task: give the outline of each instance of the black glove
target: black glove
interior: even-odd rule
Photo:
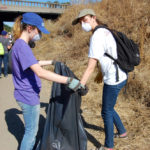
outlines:
[[[78,89],[78,93],[82,96],[84,96],[88,93],[88,89],[89,90],[87,86],[85,86],[85,88]]]

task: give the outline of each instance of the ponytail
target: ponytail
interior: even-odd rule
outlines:
[[[108,25],[100,21],[100,20],[96,18],[96,23],[97,21],[98,25],[103,26],[107,28],[108,28]]]
[[[22,16],[18,16],[20,17],[17,17],[13,27],[13,34],[15,42],[19,37],[20,37],[23,30],[21,22],[22,18]]]
[[[100,26],[104,26],[104,27],[108,28],[108,25],[102,22],[98,19],[96,17],[96,21],[99,27]],[[92,17],[93,17],[93,15],[89,15]]]

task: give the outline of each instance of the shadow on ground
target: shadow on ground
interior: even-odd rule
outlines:
[[[22,111],[19,110],[15,108],[11,108],[13,109],[9,109],[5,111],[5,119],[8,129],[8,130],[16,139],[18,143],[18,147],[17,150],[19,150],[21,141],[23,137],[24,133],[24,124],[20,118],[19,115],[21,114],[22,116]],[[35,147],[40,139],[41,139],[44,128],[45,121],[45,117],[42,116],[44,115],[40,115],[39,128],[37,135],[36,142]],[[44,103],[41,103],[41,107],[45,107],[45,111],[47,111],[48,104]]]
[[[23,136],[24,130],[24,125],[19,116],[19,114],[23,114],[21,113],[23,112],[15,108],[11,108],[13,109],[9,109],[5,111],[5,119],[8,127],[8,131],[15,137],[18,143],[18,145],[20,145],[21,140]],[[19,146],[18,147],[19,150]]]
[[[24,124],[20,118],[19,115],[21,114],[22,116],[22,111],[19,110],[15,108],[11,108],[13,109],[9,109],[5,111],[5,119],[8,127],[8,131],[15,137],[18,143],[18,147],[17,150],[19,150],[20,144],[23,137],[24,131]],[[45,122],[46,121],[45,117],[42,116],[44,115],[40,115],[39,130],[37,134],[36,142],[35,147],[36,147],[38,143],[41,139],[43,134]],[[93,135],[86,131],[86,129],[85,129],[87,136],[88,140],[96,147],[100,147],[101,145],[102,144],[98,141],[97,140]],[[97,130],[101,132],[104,132],[104,129],[102,128],[88,123],[84,120],[83,116],[81,116],[83,123],[84,128],[89,128],[95,130]],[[45,107],[45,111],[47,114],[48,104],[48,103],[41,103],[41,108]]]
[[[92,144],[93,142],[93,144],[96,148],[100,148],[101,147],[101,143],[98,141],[97,140],[94,136],[87,131],[86,128],[98,131],[103,132],[104,132],[104,128],[91,124],[87,123],[82,115],[81,116],[82,120],[85,131],[88,139]],[[80,110],[81,112],[82,114],[82,110]]]

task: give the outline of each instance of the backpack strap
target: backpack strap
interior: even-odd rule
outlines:
[[[99,28],[104,28],[110,30],[107,26],[108,25],[99,25],[95,27],[93,31],[93,33]]]
[[[119,80],[119,74],[118,67],[116,59],[115,59],[110,55],[107,53],[105,53],[106,56],[113,60],[114,60],[114,64],[116,69],[116,82],[120,81]]]
[[[110,55],[108,53],[104,53],[105,55],[113,60],[117,63],[116,60],[117,59],[115,59]]]
[[[119,80],[119,75],[118,66],[116,62],[114,62],[114,63],[116,70],[116,82],[120,81]]]

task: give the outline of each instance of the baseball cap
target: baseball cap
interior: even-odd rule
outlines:
[[[25,13],[21,16],[23,16],[22,22],[27,24],[35,26],[42,32],[46,34],[47,34],[51,33],[45,28],[43,19],[37,14],[36,13],[28,12],[29,13]]]
[[[7,32],[3,30],[1,33],[2,36],[3,34],[3,36],[7,35]]]
[[[72,25],[75,25],[79,23],[79,19],[82,17],[86,16],[87,15],[91,15],[96,16],[95,12],[91,9],[84,9],[82,10],[81,10],[76,18],[72,21]]]

